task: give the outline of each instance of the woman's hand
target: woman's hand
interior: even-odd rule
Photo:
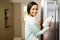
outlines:
[[[48,25],[48,27],[50,27],[51,21],[49,21],[51,20],[47,21]]]

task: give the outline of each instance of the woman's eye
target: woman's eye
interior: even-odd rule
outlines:
[[[38,10],[37,8],[36,10]]]
[[[33,8],[32,10],[34,10]]]

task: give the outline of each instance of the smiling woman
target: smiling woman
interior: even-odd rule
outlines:
[[[35,17],[38,11],[38,4],[35,2],[31,2],[27,5],[27,9],[28,15],[25,19],[25,40],[39,40],[40,35],[44,34],[49,28],[49,25],[41,30],[38,30],[38,26],[42,26],[38,24],[41,23],[40,18],[38,23],[36,22]]]

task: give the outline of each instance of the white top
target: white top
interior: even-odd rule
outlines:
[[[27,16],[25,19],[25,40],[39,40],[39,37],[40,35],[45,33],[46,31],[46,29],[47,31],[49,27],[46,27],[41,30],[38,30],[37,25],[38,27],[36,20],[35,22],[35,17]]]

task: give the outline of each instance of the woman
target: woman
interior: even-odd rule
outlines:
[[[27,9],[28,15],[25,20],[25,40],[39,40],[39,36],[43,34],[49,29],[49,24],[48,27],[43,28],[42,30],[38,30],[38,26],[41,26],[39,24],[41,23],[39,22],[37,23],[35,19],[35,17],[38,11],[38,4],[34,2],[30,2],[27,6]]]

